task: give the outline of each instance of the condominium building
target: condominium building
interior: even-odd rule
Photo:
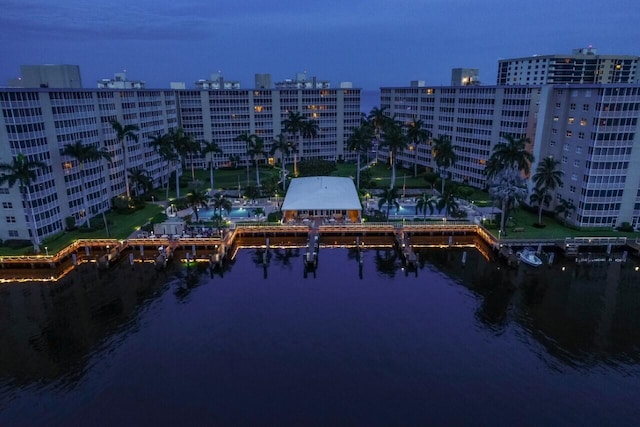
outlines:
[[[102,79],[97,82],[97,87],[103,89],[144,89],[146,85],[145,81],[135,80],[128,80],[125,72],[114,74],[114,79]]]
[[[639,83],[639,65],[640,57],[624,55],[599,55],[595,48],[589,47],[580,49],[574,49],[571,55],[536,55],[528,57],[500,60],[498,64],[497,85],[531,85],[558,84]]]
[[[458,159],[450,171],[453,180],[481,188],[488,186],[483,173],[484,167],[495,145],[503,141],[504,134],[529,138],[531,144],[528,148],[538,160],[551,155],[560,161],[564,176],[564,186],[556,190],[551,209],[562,199],[570,201],[576,206],[575,212],[569,213],[569,222],[582,227],[620,226],[625,221],[637,227],[640,223],[640,169],[632,166],[640,164],[640,130],[637,125],[640,114],[640,86],[627,84],[592,85],[577,84],[573,85],[545,85],[446,87],[406,87],[381,89],[381,107],[387,109],[389,115],[405,122],[421,119],[434,137],[446,135],[452,138]],[[436,170],[431,154],[431,148],[425,143],[399,154],[398,161],[411,165],[416,159],[420,165]]]
[[[163,165],[158,154],[145,143],[153,135],[166,132],[178,124],[175,93],[171,91],[151,90],[124,90],[2,89],[0,93],[0,163],[11,163],[19,153],[28,159],[42,161],[47,167],[37,171],[37,179],[25,190],[24,198],[18,185],[0,187],[0,239],[31,239],[31,229],[36,230],[35,242],[41,242],[44,237],[63,230],[66,217],[73,217],[80,222],[109,208],[111,198],[125,192],[124,156],[127,155],[127,168],[144,168],[156,184],[165,179],[167,166]],[[60,154],[65,146],[78,141],[106,149],[112,156],[111,161],[85,162],[82,169],[75,158]],[[128,144],[125,154],[110,123],[114,118],[124,125],[134,124],[140,127],[138,144]]]
[[[333,89],[305,89],[292,88],[286,89],[220,90],[186,90],[176,91],[179,108],[180,126],[197,141],[214,141],[223,150],[223,154],[215,155],[214,159],[216,166],[228,163],[230,158],[239,159],[243,165],[253,160],[247,155],[246,143],[234,139],[246,132],[257,135],[264,139],[267,153],[275,137],[279,134],[284,134],[283,123],[290,112],[300,112],[307,119],[316,120],[319,128],[318,135],[314,138],[303,138],[298,147],[297,159],[310,158],[320,158],[334,161],[353,158],[353,154],[345,148],[346,141],[354,128],[360,124],[360,89],[347,88]],[[209,156],[194,157],[193,162],[196,167],[206,167]],[[293,153],[288,161],[293,161]]]

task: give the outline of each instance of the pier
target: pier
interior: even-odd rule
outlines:
[[[174,257],[182,261],[207,262],[213,267],[220,266],[225,258],[233,259],[240,247],[268,248],[270,238],[272,247],[307,247],[315,249],[304,260],[310,271],[317,266],[319,247],[347,246],[360,248],[360,244],[383,245],[391,244],[396,246],[407,265],[415,265],[418,260],[413,248],[422,247],[475,247],[488,259],[492,258],[491,250],[498,254],[506,250],[527,247],[542,249],[560,249],[567,257],[577,257],[581,251],[600,251],[610,253],[612,249],[629,248],[632,254],[638,254],[640,247],[638,240],[630,241],[623,237],[579,237],[560,240],[548,239],[498,239],[480,225],[467,222],[445,221],[441,223],[356,223],[334,224],[285,224],[263,223],[238,224],[214,237],[193,237],[188,235],[169,237],[137,237],[124,240],[108,239],[87,239],[77,240],[57,253],[49,255],[0,256],[0,281],[22,280],[26,277],[40,277],[47,281],[55,281],[72,271],[78,264],[89,262],[96,263],[98,269],[107,269],[123,259],[126,252],[131,264],[139,262],[152,262],[161,267]]]

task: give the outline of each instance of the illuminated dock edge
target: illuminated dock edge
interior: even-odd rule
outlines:
[[[210,237],[197,237],[183,236],[170,238],[166,237],[133,238],[124,240],[110,239],[79,239],[55,254],[49,255],[0,256],[0,282],[33,281],[57,281],[72,271],[78,264],[89,263],[106,266],[121,261],[123,253],[127,252],[131,263],[154,262],[160,248],[165,248],[172,254],[178,251],[182,261],[209,262],[213,253],[233,259],[241,247],[265,247],[264,238],[290,238],[279,243],[274,243],[271,247],[300,247],[305,245],[312,232],[322,237],[322,245],[326,247],[340,247],[349,246],[349,240],[340,238],[359,236],[365,240],[374,236],[394,236],[398,233],[408,236],[443,237],[438,243],[430,244],[412,243],[414,247],[440,247],[473,246],[477,249],[482,245],[456,242],[454,236],[476,236],[491,249],[498,250],[503,246],[518,247],[530,246],[537,247],[555,247],[564,251],[580,246],[597,246],[610,247],[628,246],[635,250],[637,242],[629,242],[623,238],[598,237],[562,239],[498,239],[481,225],[466,222],[448,221],[440,223],[394,223],[390,222],[374,223],[329,224],[317,226],[268,223],[237,224],[222,236]],[[490,255],[485,248],[481,248],[482,255],[488,259]],[[39,274],[25,274],[37,270]],[[19,272],[25,273],[21,278]]]

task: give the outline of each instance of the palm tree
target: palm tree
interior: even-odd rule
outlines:
[[[452,143],[450,137],[446,135],[442,135],[433,140],[433,145],[432,154],[440,171],[441,171],[442,185],[441,195],[445,194],[444,193],[445,182],[447,174],[447,170],[454,165],[457,160],[457,156],[455,152],[456,147]]]
[[[90,228],[89,211],[86,203],[85,186],[85,176],[84,163],[87,162],[97,161],[103,159],[110,161],[112,156],[106,149],[99,149],[94,145],[85,145],[79,140],[72,144],[66,144],[60,154],[75,158],[78,163],[80,173],[82,202],[86,220],[87,228]]]
[[[517,206],[519,202],[525,199],[527,194],[527,187],[519,171],[509,168],[502,171],[495,177],[489,190],[490,194],[496,199],[501,201],[502,205],[502,209],[500,231],[504,232],[505,221],[507,217],[508,209]]]
[[[389,149],[389,158],[392,171],[390,183],[390,188],[395,187],[396,171],[395,165],[396,163],[396,156],[398,152],[408,148],[409,142],[401,126],[397,121],[388,120],[384,130],[384,136],[383,145]]]
[[[130,168],[128,172],[129,174],[129,181],[132,183],[133,189],[137,197],[142,193],[149,191],[151,187],[151,180],[144,168]]]
[[[250,143],[247,151],[249,155],[254,158],[255,163],[256,171],[256,186],[259,187],[261,186],[260,181],[259,166],[259,162],[260,158],[264,155],[264,139],[257,135],[252,135],[252,139]]]
[[[158,134],[155,136],[150,137],[149,145],[158,151],[158,153],[161,159],[167,162],[166,174],[165,182],[166,180],[166,196],[165,198],[167,206],[169,206],[169,179],[171,171],[171,167],[173,164],[177,175],[177,162],[179,161],[179,157],[174,148],[170,137],[166,134]]]
[[[253,134],[251,134],[247,131],[246,131],[234,138],[234,141],[244,142],[247,150],[247,154],[248,154],[248,150],[252,142],[253,136]],[[246,163],[247,169],[247,185],[249,185],[249,171],[250,159],[248,158]]]
[[[396,188],[390,188],[388,189],[384,189],[381,197],[378,202],[378,209],[381,210],[382,206],[386,204],[386,212],[387,220],[389,217],[390,209],[393,205],[398,211],[400,206],[397,200],[399,196]]]
[[[539,209],[538,210],[538,224],[542,226],[542,209],[543,205],[548,206],[551,200],[551,195],[550,195],[540,187],[534,187],[532,194],[529,197],[530,203],[533,205],[538,205]]]
[[[436,197],[428,194],[429,193],[423,193],[421,197],[417,200],[416,207],[416,212],[419,213],[422,211],[424,215],[422,219],[426,221],[427,211],[428,210],[431,216],[434,212],[434,211],[438,204],[438,201]]]
[[[284,132],[289,134],[293,137],[293,141],[291,144],[291,148],[293,152],[294,156],[294,176],[298,177],[297,162],[297,158],[298,150],[300,145],[299,138],[303,130],[305,118],[300,112],[288,111],[288,117],[283,122],[283,128]]]
[[[563,185],[562,179],[564,172],[558,169],[560,162],[556,160],[551,156],[548,156],[541,161],[536,168],[536,171],[532,178],[535,184],[536,189],[540,191],[542,194],[540,201],[544,201],[549,191],[553,191],[558,187],[562,187]],[[541,224],[542,203],[539,204],[539,223]]]
[[[214,213],[219,212],[217,218],[218,222],[222,215],[222,211],[225,210],[228,212],[230,212],[232,208],[232,204],[230,200],[224,197],[223,193],[216,193],[211,200],[212,201],[212,205],[214,209]],[[219,227],[219,222],[218,225]]]
[[[458,203],[455,197],[455,195],[452,191],[448,191],[442,194],[438,199],[437,206],[440,212],[444,209],[448,217],[454,217],[458,214],[459,207]]]
[[[285,173],[286,159],[291,153],[291,147],[290,143],[286,140],[283,134],[278,134],[273,141],[271,149],[269,154],[273,155],[277,152],[279,152],[281,157],[282,177],[282,184],[283,192],[286,188],[286,177]]]
[[[214,154],[222,154],[223,152],[222,150],[216,142],[202,141],[201,153],[204,154],[211,153],[210,158],[209,164],[210,178],[210,186],[213,191],[214,185]]]
[[[502,169],[511,168],[523,172],[526,177],[530,174],[530,165],[534,160],[534,156],[525,148],[531,142],[527,137],[517,138],[514,135],[508,134],[503,137],[506,141],[506,143],[499,143],[494,148],[491,157],[495,156],[497,164],[502,166]]]
[[[417,148],[419,144],[424,143],[428,140],[430,136],[430,132],[424,128],[424,123],[420,120],[414,120],[407,125],[407,131],[406,135],[413,145],[414,157],[414,177],[418,176],[417,175]]]
[[[198,207],[207,206],[209,199],[205,191],[192,188],[186,196],[186,200],[189,207],[191,207],[196,217],[196,223],[199,219]]]
[[[563,223],[566,227],[566,221],[570,213],[576,209],[576,208],[572,201],[561,198],[555,209],[555,214],[563,214]]]
[[[302,148],[302,156],[304,153],[304,145],[305,147],[304,140],[307,139],[313,139],[317,137],[320,130],[317,120],[307,119],[302,122],[301,134],[303,139]]]
[[[347,140],[348,149],[356,152],[357,160],[357,164],[356,185],[358,190],[360,190],[360,175],[361,169],[360,165],[361,159],[361,154],[368,152],[371,146],[371,141],[373,137],[373,129],[365,120],[358,128],[354,128],[352,133]]]
[[[123,155],[123,167],[126,191],[127,198],[130,199],[130,190],[129,183],[126,171],[128,170],[127,140],[131,140],[135,143],[139,142],[138,136],[135,132],[139,132],[139,127],[133,124],[123,125],[115,119],[109,122],[116,133],[116,137],[121,146]]]
[[[0,164],[0,171],[7,172],[0,174],[0,185],[7,183],[9,187],[13,187],[17,182],[23,198],[24,207],[29,206],[31,217],[31,227],[32,241],[34,248],[34,252],[39,253],[40,240],[38,235],[38,231],[29,188],[37,178],[37,174],[36,170],[48,168],[46,164],[37,160],[28,160],[20,152],[14,160],[10,163],[4,163]]]
[[[183,170],[185,166],[184,161],[186,155],[188,155],[199,152],[200,146],[191,136],[186,134],[182,128],[178,128],[176,129],[170,129],[168,136],[174,151],[177,155],[178,159],[177,158],[178,163],[182,165]],[[176,198],[180,198],[179,183],[179,175],[176,167]],[[195,180],[195,179],[192,175],[192,179]]]
[[[387,123],[391,119],[387,116],[384,108],[373,107],[368,116],[367,117],[374,130],[374,134],[376,139],[376,161],[377,159],[377,151],[380,145],[381,141],[381,134]]]

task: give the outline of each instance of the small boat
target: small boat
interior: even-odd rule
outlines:
[[[538,267],[542,265],[542,261],[536,254],[534,250],[526,248],[517,253],[518,259],[522,262],[533,267]]]

